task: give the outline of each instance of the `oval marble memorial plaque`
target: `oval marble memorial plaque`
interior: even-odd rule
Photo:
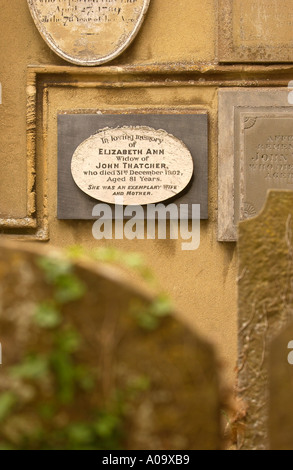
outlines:
[[[122,53],[129,45],[135,37],[141,26],[151,0],[27,0],[33,18],[40,33],[51,49],[64,59],[77,65],[94,66],[110,61]]]
[[[123,198],[123,205],[142,205],[161,202],[179,194],[189,183],[193,174],[193,161],[191,153],[182,141],[164,131],[142,126],[140,127],[123,127],[103,129],[80,144],[72,156],[71,170],[74,181],[81,190],[93,198],[113,205],[118,197]]]

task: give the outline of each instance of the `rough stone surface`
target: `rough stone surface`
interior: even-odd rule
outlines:
[[[243,401],[246,414],[243,433],[239,434],[239,449],[262,450],[268,448],[268,355],[270,343],[293,316],[293,295],[292,291],[293,269],[293,253],[292,248],[293,238],[293,192],[270,191],[264,211],[257,217],[240,223],[238,248],[239,260],[239,275],[238,286],[239,308],[239,361],[238,365],[239,375],[238,385],[240,397]]]
[[[59,56],[68,61],[78,65],[98,65],[110,61],[122,53],[130,44],[140,29],[149,5],[149,0],[134,0],[127,2],[120,0],[114,0],[110,2],[86,0],[53,0],[46,2],[39,0],[28,0],[28,4],[35,23],[46,42]]]
[[[270,450],[293,450],[293,408],[292,404],[293,388],[293,368],[292,353],[293,347],[292,343],[293,339],[293,325],[291,321],[276,339],[272,342],[270,350],[270,369],[269,367],[270,381],[269,424]]]
[[[150,332],[138,326],[137,317],[131,314],[132,309],[150,305],[150,299],[133,285],[124,283],[115,270],[81,260],[74,265],[74,274],[87,287],[84,297],[65,306],[63,313],[68,322],[78,330],[83,340],[82,350],[79,354],[88,367],[97,369],[99,379],[95,400],[98,405],[116,389],[123,390],[129,379],[143,376],[149,378],[150,387],[141,395],[128,419],[127,435],[124,440],[126,449],[162,449],[216,449],[220,448],[219,415],[220,410],[216,366],[213,351],[174,316],[164,317],[156,330]],[[28,249],[21,245],[2,243],[0,249],[0,285],[1,291],[0,334],[3,351],[3,364],[0,377],[0,392],[9,390],[7,372],[10,366],[20,364],[28,351],[44,352],[48,346],[48,330],[41,331],[34,326],[32,318],[36,305],[52,296],[52,288],[44,278],[44,273],[38,266],[39,256],[61,257],[55,250]],[[36,402],[32,408],[30,400],[23,412],[28,414],[33,423],[38,419]],[[86,410],[89,405],[86,395],[80,397],[82,405],[79,409]],[[3,426],[0,432],[3,441]],[[50,425],[56,425],[54,419]]]
[[[293,56],[293,38],[292,34],[293,20],[293,0],[249,0],[219,0],[220,25],[219,30],[219,58],[221,62],[292,62]]]

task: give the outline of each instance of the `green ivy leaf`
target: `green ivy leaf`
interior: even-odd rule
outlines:
[[[48,374],[49,370],[49,361],[47,358],[39,356],[29,356],[19,365],[11,368],[11,374],[13,377],[25,379],[41,379]]]
[[[58,397],[62,404],[69,404],[73,402],[75,394],[75,367],[70,355],[66,352],[59,350],[60,351],[55,351],[51,358],[51,364],[57,380],[58,388]]]
[[[94,425],[94,429],[98,437],[103,438],[103,439],[112,437],[117,432],[120,430],[121,422],[121,418],[113,413],[109,413],[105,412],[100,414],[100,416],[98,420]]]
[[[37,264],[40,269],[44,272],[46,279],[50,284],[54,284],[58,283],[59,277],[70,274],[72,270],[72,266],[69,260],[64,259],[60,258],[46,257],[39,257],[37,260]]]
[[[169,298],[164,294],[160,294],[149,306],[135,305],[133,307],[133,313],[139,326],[147,330],[152,331],[156,329],[160,326],[161,320],[165,317],[169,316],[172,310],[172,305]]]
[[[36,313],[34,319],[37,325],[42,328],[47,329],[53,329],[57,327],[61,324],[62,320],[61,315],[59,311],[52,302],[41,302],[37,307]]]
[[[90,426],[84,423],[79,423],[81,424],[74,424],[69,427],[67,431],[69,440],[76,444],[87,445],[85,444],[90,444],[94,437],[93,431],[92,430]]]
[[[112,247],[104,247],[96,250],[90,253],[91,257],[97,261],[104,262],[116,262],[120,260],[121,259],[121,255],[120,251]]]
[[[59,258],[40,257],[37,261],[38,266],[43,272],[48,283],[55,287],[55,298],[57,303],[64,304],[82,298],[86,291],[85,286],[74,274],[72,265],[70,261],[65,259]]]
[[[172,304],[168,296],[162,294],[155,300],[151,306],[151,314],[155,316],[160,318],[164,317],[169,316],[172,310]]]
[[[81,338],[77,331],[76,331],[72,328],[70,328],[63,331],[59,332],[56,339],[57,349],[63,352],[68,354],[72,354],[78,351],[80,347],[81,343]]]
[[[60,276],[57,283],[56,288],[55,295],[55,299],[59,304],[64,304],[81,299],[84,295],[86,291],[85,285],[78,279],[73,275],[68,274],[65,276]]]
[[[70,259],[79,259],[85,256],[85,250],[83,246],[81,245],[74,245],[67,248],[66,251],[67,254]]]
[[[4,421],[10,414],[13,408],[17,401],[16,396],[11,392],[5,392],[0,395],[0,422]]]
[[[157,318],[153,316],[148,312],[143,312],[137,316],[137,320],[140,327],[146,330],[152,331],[158,328],[160,323],[159,322],[158,318]]]

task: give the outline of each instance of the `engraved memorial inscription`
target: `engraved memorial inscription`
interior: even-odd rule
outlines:
[[[201,219],[208,219],[208,115],[205,110],[193,112],[187,109],[179,115],[171,109],[164,113],[122,113],[114,108],[110,114],[96,110],[91,113],[79,111],[73,113],[69,110],[64,110],[58,114],[58,211],[57,215],[59,220],[94,220],[93,209],[99,203],[116,203],[128,206],[143,205],[146,210],[146,205],[159,203],[165,205],[173,204],[178,207],[184,204],[189,217],[192,217],[192,204],[199,204]]]
[[[193,159],[187,147],[178,139],[163,130],[156,130],[149,127],[120,127],[112,129],[108,128],[102,130],[82,143],[76,150],[72,158],[71,171],[75,182],[83,192],[98,200],[109,203],[115,203],[115,198],[122,197],[124,205],[142,205],[164,201],[181,192],[189,183],[193,174]]]
[[[241,146],[240,159],[240,211],[236,209],[235,213],[240,213],[240,219],[245,219],[254,216],[262,210],[266,199],[267,191],[271,189],[293,190],[293,115],[284,116],[284,114],[270,113],[270,115],[258,114],[246,115],[242,113],[241,120],[242,118],[241,128],[244,129],[244,138]],[[236,197],[235,203],[238,204],[238,198]]]
[[[57,54],[67,61],[80,65],[98,65],[112,60],[125,50],[135,37],[141,26],[148,8],[150,0],[28,0],[28,4],[35,23],[46,42]]]
[[[256,216],[262,211],[267,197],[268,190],[293,190],[293,112],[292,107],[288,101],[288,88],[267,87],[258,89],[240,88],[223,89],[219,90],[219,146],[218,227],[218,241],[237,241],[237,226],[239,221]]]

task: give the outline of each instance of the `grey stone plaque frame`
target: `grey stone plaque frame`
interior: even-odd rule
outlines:
[[[219,121],[218,144],[218,240],[223,241],[232,242],[237,241],[237,222],[245,218],[243,205],[244,201],[243,192],[243,187],[244,143],[245,129],[248,125],[250,119],[257,117],[268,117],[293,116],[293,107],[288,103],[289,88],[268,88],[248,89],[232,88],[219,90]],[[269,189],[275,189],[274,185]]]
[[[71,173],[71,159],[76,148],[85,140],[105,127],[132,126],[148,126],[158,130],[162,129],[182,140],[191,152],[194,162],[194,172],[191,182],[181,193],[170,199],[166,200],[165,204],[175,203],[178,207],[181,204],[189,204],[189,218],[192,213],[191,204],[200,204],[201,210],[201,219],[208,219],[208,115],[207,111],[192,112],[188,111],[179,114],[171,110],[165,113],[149,113],[140,111],[136,113],[122,114],[114,110],[106,113],[96,110],[87,111],[77,110],[73,111],[62,111],[58,115],[58,220],[87,220],[96,219],[92,215],[93,207],[100,202],[85,194],[76,184]]]

